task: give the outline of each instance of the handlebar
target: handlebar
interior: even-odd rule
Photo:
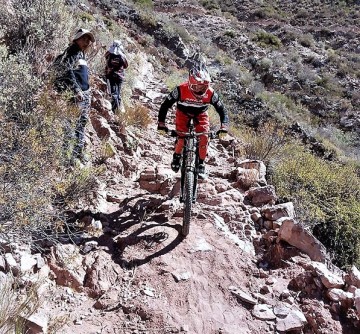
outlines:
[[[216,132],[211,131],[209,132],[192,132],[194,133],[178,131],[172,129],[171,131],[170,129],[170,134],[168,134],[172,137],[178,137],[179,135],[182,136],[186,137],[191,136],[195,136],[208,135],[210,139],[214,139],[217,138]]]

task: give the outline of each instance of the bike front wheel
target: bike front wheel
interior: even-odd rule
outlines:
[[[182,235],[186,237],[189,233],[189,229],[190,225],[191,215],[193,200],[194,178],[194,173],[191,171],[187,171],[185,174],[184,191],[183,195],[184,203],[183,221],[182,230]]]

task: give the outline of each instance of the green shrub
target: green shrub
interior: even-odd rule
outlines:
[[[281,47],[282,44],[280,39],[276,36],[263,30],[259,30],[253,39],[255,41],[261,46],[266,47],[271,46],[269,47],[277,48]]]
[[[80,15],[81,21],[85,22],[86,23],[94,21],[94,19],[93,15],[90,14],[86,12],[82,12]]]
[[[336,264],[342,267],[353,264],[360,264],[360,179],[353,164],[342,165],[321,160],[299,146],[292,145],[288,147],[288,152],[281,161],[275,164],[271,182],[276,186],[278,197],[294,201],[299,220],[312,229],[321,242],[325,244],[330,252],[334,254],[334,260]]]
[[[134,3],[139,6],[143,8],[150,9],[152,9],[154,5],[152,0],[133,0]]]
[[[309,33],[307,34],[303,34],[298,36],[298,40],[299,42],[302,46],[310,48],[311,47],[315,44],[313,36]]]
[[[231,37],[229,38],[234,38],[236,37],[236,33],[232,30],[227,30],[224,32],[224,36]]]
[[[342,95],[344,90],[341,86],[336,78],[330,74],[328,73],[323,73],[316,81],[317,85],[322,87],[325,89],[334,96],[340,96]]]
[[[272,92],[264,91],[257,95],[266,105],[269,110],[273,112],[274,117],[286,123],[290,121],[292,122],[300,120],[304,121],[306,114],[303,107],[295,102],[289,97],[279,92]]]
[[[217,0],[202,0],[201,3],[204,8],[208,10],[216,10],[220,9],[220,8],[219,4]]]
[[[278,9],[270,5],[264,5],[260,7],[253,11],[253,15],[259,18],[264,19],[268,18],[279,19],[286,17],[286,14],[281,11]]]

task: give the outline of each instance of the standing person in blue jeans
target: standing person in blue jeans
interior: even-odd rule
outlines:
[[[111,96],[112,111],[116,111],[121,105],[121,87],[124,80],[125,72],[124,70],[128,67],[128,62],[124,50],[120,41],[118,40],[114,40],[108,51],[105,54],[106,61],[105,74],[107,80],[108,88],[108,92]]]
[[[75,34],[69,47],[54,60],[54,67],[56,71],[55,84],[54,82],[55,87],[58,92],[70,91],[73,95],[72,100],[79,108],[80,112],[80,116],[77,122],[75,130],[75,141],[71,159],[71,163],[73,164],[77,158],[80,162],[84,158],[83,151],[85,139],[85,129],[89,116],[91,101],[91,93],[89,81],[89,71],[85,54],[85,52],[95,40],[94,35],[88,30],[80,28]]]

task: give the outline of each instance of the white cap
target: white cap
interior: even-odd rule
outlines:
[[[120,40],[114,40],[108,51],[113,54],[118,55],[122,54],[124,52],[122,44]]]
[[[87,35],[90,37],[91,42],[95,42],[95,39],[93,34],[88,30],[81,28],[75,33],[75,34],[73,38],[73,41],[75,41],[82,37],[82,36]]]

